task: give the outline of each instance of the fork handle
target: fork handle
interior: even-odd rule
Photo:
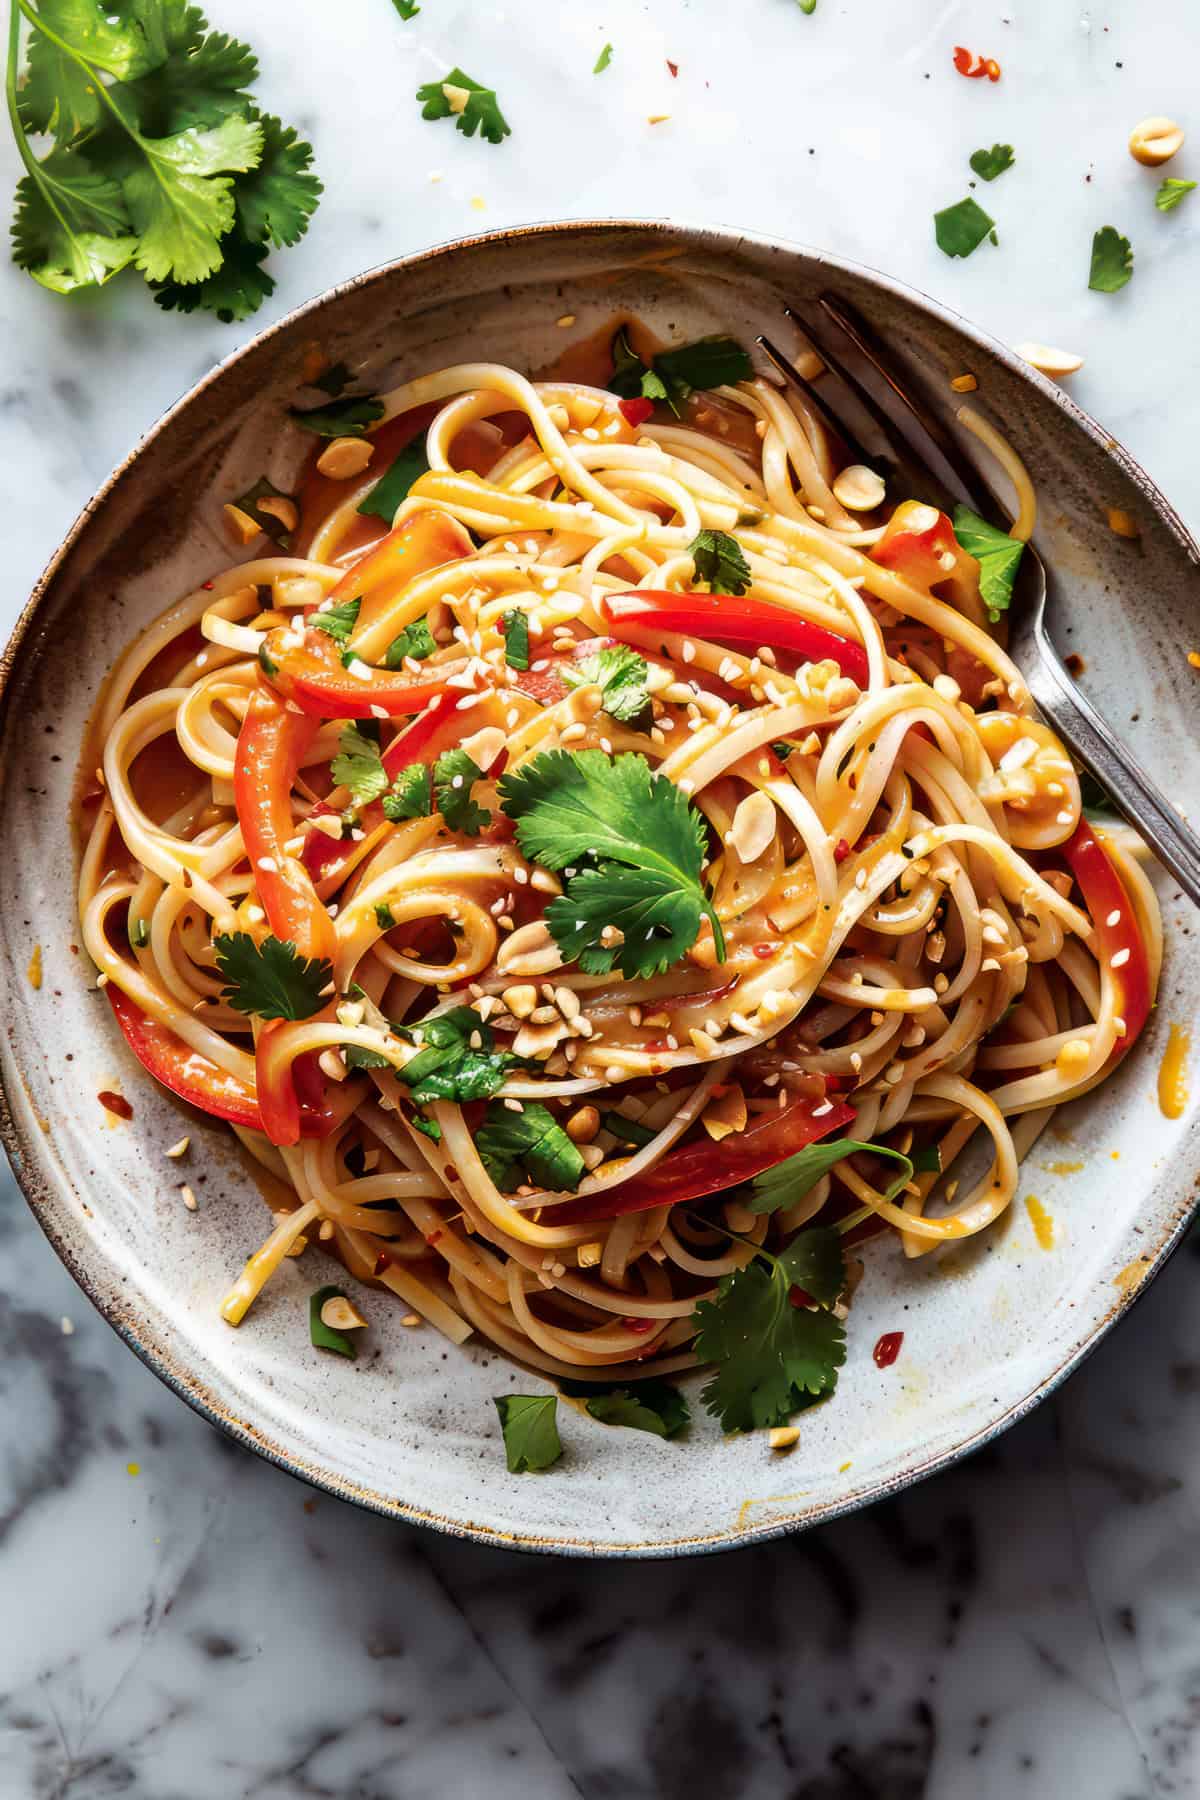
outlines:
[[[1195,905],[1200,906],[1200,839],[1117,737],[1065,669],[1043,628],[1037,633],[1040,655],[1037,669],[1025,671],[1030,691],[1042,714],[1070,750],[1107,790],[1124,817],[1140,834]]]

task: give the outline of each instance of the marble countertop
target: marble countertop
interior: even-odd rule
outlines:
[[[1194,1251],[1185,1249],[1123,1327],[1051,1402],[972,1462],[861,1516],[764,1549],[694,1562],[587,1565],[494,1552],[402,1527],[320,1496],[231,1445],[164,1390],[91,1311],[46,1246],[6,1171],[0,1186],[0,1617],[0,1800],[401,1800],[567,1800],[962,1800],[1142,1799],[1200,1792],[1200,1335]],[[549,216],[656,215],[773,231],[877,266],[945,300],[1006,340],[1045,340],[1087,355],[1071,391],[1143,460],[1192,525],[1200,528],[1200,471],[1192,429],[1200,366],[1192,300],[1200,282],[1200,197],[1163,216],[1123,144],[1144,114],[1194,115],[1200,20],[1186,0],[1028,0],[1007,8],[973,0],[822,0],[808,17],[790,0],[612,0],[569,8],[431,0],[406,24],[381,0],[300,9],[282,0],[213,1],[214,22],[248,36],[262,57],[264,98],[312,138],[327,195],[304,245],[272,260],[279,284],[259,323],[373,262],[460,234]],[[77,306],[52,298],[0,266],[0,448],[8,495],[4,628],[78,508],[156,414],[253,329],[161,315],[132,278]],[[930,214],[967,193],[969,151],[1000,139],[1016,147],[1016,168],[982,194],[1001,244],[952,263],[934,247]],[[497,88],[514,135],[499,149],[421,120],[412,91],[457,63]],[[1116,297],[1086,289],[1091,232],[1109,222],[1134,240],[1136,276]],[[1001,82],[963,82],[949,61],[959,41],[1001,60]],[[1200,137],[1172,172],[1200,176]],[[615,46],[610,68],[591,74],[604,42]]]

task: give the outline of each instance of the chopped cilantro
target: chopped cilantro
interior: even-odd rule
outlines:
[[[354,378],[345,361],[339,361],[329,365],[316,376],[310,384],[324,392],[332,398],[339,398]]]
[[[130,945],[135,948],[144,947],[150,940],[150,929],[148,921],[142,918],[130,916],[127,923],[127,934]]]
[[[800,1232],[778,1257],[760,1247],[749,1265],[721,1279],[715,1299],[697,1303],[695,1350],[701,1360],[715,1364],[714,1374],[701,1394],[708,1411],[719,1418],[726,1432],[781,1425],[798,1409],[832,1391],[845,1356],[845,1337],[841,1325],[829,1310],[843,1288],[845,1277],[840,1240],[835,1232],[819,1227]],[[792,1305],[791,1288],[800,1287],[816,1304],[817,1310]]]
[[[309,1303],[310,1340],[315,1347],[331,1351],[352,1360],[356,1358],[356,1346],[350,1336],[327,1325],[321,1318],[322,1307],[331,1299],[346,1299],[344,1292],[338,1287],[330,1285],[319,1288],[311,1295]]]
[[[1015,159],[1012,146],[1004,144],[994,144],[991,149],[981,148],[972,153],[969,159],[970,167],[980,178],[989,183],[1013,166]]]
[[[1197,182],[1169,177],[1165,177],[1155,195],[1155,207],[1163,212],[1172,210],[1197,186]]]
[[[718,959],[725,960],[721,926],[700,876],[708,835],[703,817],[691,807],[685,794],[666,778],[653,773],[643,756],[625,753],[611,759],[598,750],[542,752],[500,779],[499,790],[504,811],[516,821],[519,844],[526,857],[556,871],[595,859],[569,880],[565,893],[551,902],[544,917],[564,958],[590,973],[606,973],[617,964],[628,978],[663,972],[690,948],[706,915],[712,925]],[[621,935],[618,943],[607,942],[609,926]]]
[[[436,1121],[420,1111],[415,1111],[410,1115],[406,1115],[408,1122],[412,1127],[435,1143],[441,1143],[443,1134],[441,1127]]]
[[[416,98],[423,102],[422,117],[428,120],[450,117],[456,111],[444,89],[448,87],[466,90],[468,95],[465,105],[456,117],[457,129],[469,137],[480,131],[486,140],[497,146],[512,132],[500,109],[495,91],[471,79],[461,69],[455,68],[441,80],[425,83],[417,91]]]
[[[389,906],[386,902],[377,902],[374,907],[377,922],[380,928],[385,931],[394,929],[396,922]]]
[[[389,792],[384,796],[382,804],[385,817],[394,822],[430,816],[433,810],[432,773],[428,766],[418,763],[405,768],[396,777]]]
[[[316,407],[304,409],[290,408],[291,416],[305,429],[317,435],[331,438],[364,435],[368,428],[383,417],[384,407],[382,400],[372,395],[347,395]]]
[[[348,787],[357,807],[365,806],[385,792],[389,785],[389,777],[383,765],[378,742],[362,732],[356,724],[350,722],[342,730],[339,740],[339,754],[332,760],[330,772],[336,785]]]
[[[552,1191],[575,1191],[586,1169],[581,1152],[543,1104],[525,1101],[522,1112],[515,1112],[494,1101],[488,1108],[485,1119],[475,1135],[475,1144],[486,1172],[500,1191],[510,1192],[525,1180]]]
[[[560,1390],[569,1397],[583,1399],[587,1412],[602,1423],[642,1430],[667,1439],[674,1438],[688,1426],[691,1417],[686,1398],[672,1382],[660,1379],[638,1381],[607,1391],[597,1392],[593,1384],[565,1379],[559,1382]]]
[[[610,66],[613,55],[613,47],[612,43],[606,43],[601,52],[593,68],[593,74],[598,74],[604,71]]]
[[[1008,609],[1024,546],[1021,541],[994,527],[961,503],[955,510],[953,524],[955,536],[960,546],[978,561],[980,570],[979,581],[980,593],[992,622],[996,622],[1002,612]]]
[[[237,1011],[267,1019],[303,1020],[313,1016],[327,1004],[322,992],[332,980],[332,968],[328,959],[307,959],[300,956],[294,944],[269,935],[258,945],[248,933],[220,934],[214,941],[218,968],[226,983],[220,997]]]
[[[632,348],[626,327],[622,326],[613,338],[612,351],[614,368],[607,387],[625,398],[641,397],[653,400],[667,400],[676,414],[691,392],[750,379],[754,370],[747,352],[732,339],[721,337],[709,338],[657,354],[650,369]]]
[[[806,1196],[821,1178],[840,1161],[858,1152],[865,1152],[896,1161],[901,1165],[901,1172],[887,1196],[890,1200],[912,1179],[914,1160],[888,1146],[849,1139],[838,1139],[811,1144],[755,1177],[743,1197],[748,1210],[758,1215],[769,1214],[795,1205]]]
[[[361,597],[357,597],[314,612],[305,620],[308,626],[326,633],[340,644],[346,644],[355,629],[361,605]]]
[[[748,562],[735,537],[722,531],[702,530],[688,546],[697,578],[708,582],[710,591],[716,594],[743,595],[751,584],[752,577]]]
[[[593,684],[601,686],[603,710],[617,722],[633,724],[637,722],[650,723],[650,700],[646,685],[649,670],[644,658],[627,645],[609,646],[575,664],[565,660],[561,667],[562,678],[570,689]]]
[[[608,1110],[601,1115],[601,1128],[607,1131],[619,1141],[639,1149],[651,1141],[657,1134],[649,1128],[615,1110]]]
[[[389,1068],[393,1066],[390,1058],[370,1048],[353,1043],[348,1043],[342,1046],[342,1054],[347,1067],[353,1069],[368,1069]]]
[[[937,246],[948,256],[962,258],[970,255],[989,235],[995,243],[994,222],[973,198],[969,197],[933,215]]]
[[[425,616],[409,624],[392,641],[385,653],[382,666],[390,670],[398,668],[407,656],[418,661],[426,659],[434,653],[437,647]]]
[[[922,1173],[929,1172],[940,1173],[942,1169],[941,1147],[935,1143],[911,1150],[910,1157],[914,1173]]]
[[[556,1423],[557,1396],[506,1395],[494,1398],[503,1433],[508,1471],[512,1473],[539,1472],[551,1467],[562,1456],[562,1446]]]
[[[419,477],[428,471],[424,437],[419,437],[397,455],[384,474],[372,487],[356,508],[359,514],[380,517],[390,528],[396,512]]]
[[[403,21],[409,21],[420,13],[421,7],[415,4],[415,0],[392,0],[393,7]]]
[[[1130,242],[1109,225],[1094,233],[1088,285],[1091,290],[1102,292],[1116,292],[1125,286],[1132,277],[1134,258]]]
[[[488,1099],[497,1092],[511,1071],[523,1065],[510,1052],[497,1050],[491,1028],[471,1007],[460,1007],[408,1027],[396,1027],[397,1034],[417,1045],[420,1052],[398,1072],[399,1079],[409,1088],[415,1102],[423,1104],[438,1100],[468,1101]]]
[[[433,782],[437,807],[449,829],[468,835],[476,835],[491,822],[491,811],[480,806],[470,797],[473,783],[483,778],[483,771],[464,748],[458,747],[440,754],[434,767]]]
[[[501,624],[505,645],[505,658],[508,666],[521,671],[529,669],[529,623],[527,614],[518,609],[512,609],[502,615]]]

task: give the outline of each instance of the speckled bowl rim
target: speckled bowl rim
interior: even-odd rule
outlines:
[[[129,1314],[101,1297],[87,1266],[55,1233],[50,1216],[51,1183],[38,1164],[36,1134],[23,1129],[0,1070],[0,1137],[16,1180],[45,1236],[83,1293],[142,1362],[195,1411],[240,1444],[313,1487],[374,1512],[489,1546],[573,1557],[656,1559],[722,1552],[778,1538],[848,1515],[951,1467],[993,1441],[1058,1389],[1144,1294],[1180,1244],[1200,1204],[1200,1186],[1180,1209],[1136,1288],[1122,1294],[1084,1340],[1032,1390],[984,1426],[971,1430],[953,1446],[838,1501],[784,1518],[665,1541],[612,1543],[500,1531],[482,1524],[466,1523],[369,1491],[331,1470],[306,1466],[233,1414],[162,1347],[145,1342]],[[450,240],[381,264],[306,301],[215,364],[150,427],[82,509],[36,583],[0,658],[0,744],[7,724],[10,675],[59,568],[130,467],[147,452],[178,413],[262,343],[317,313],[340,296],[432,262],[489,245],[524,239],[580,238],[619,231],[644,234],[651,245],[657,239],[736,251],[741,245],[814,259],[831,271],[865,281],[949,326],[1044,395],[1100,448],[1138,489],[1192,563],[1200,566],[1200,548],[1177,512],[1129,452],[1085,410],[1002,343],[941,302],[870,267],[788,239],[736,229],[650,219],[615,217],[541,222]]]

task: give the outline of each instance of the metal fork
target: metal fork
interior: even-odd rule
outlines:
[[[1071,678],[1049,635],[1046,617],[1051,590],[1044,564],[1032,545],[1026,546],[1010,619],[1009,649],[1040,712],[1076,758],[1097,779],[1191,899],[1200,907],[1200,840]],[[983,474],[922,396],[910,374],[902,375],[872,329],[839,298],[826,293],[818,298],[819,318],[786,310],[830,371],[858,403],[880,433],[888,454],[914,484],[914,498],[951,497],[1006,529],[1004,509]],[[760,335],[757,342],[781,374],[859,458],[871,460],[833,401],[826,382],[819,396],[770,339]],[[842,354],[830,346],[833,331],[839,348],[846,346]],[[864,379],[864,363],[876,379]]]

